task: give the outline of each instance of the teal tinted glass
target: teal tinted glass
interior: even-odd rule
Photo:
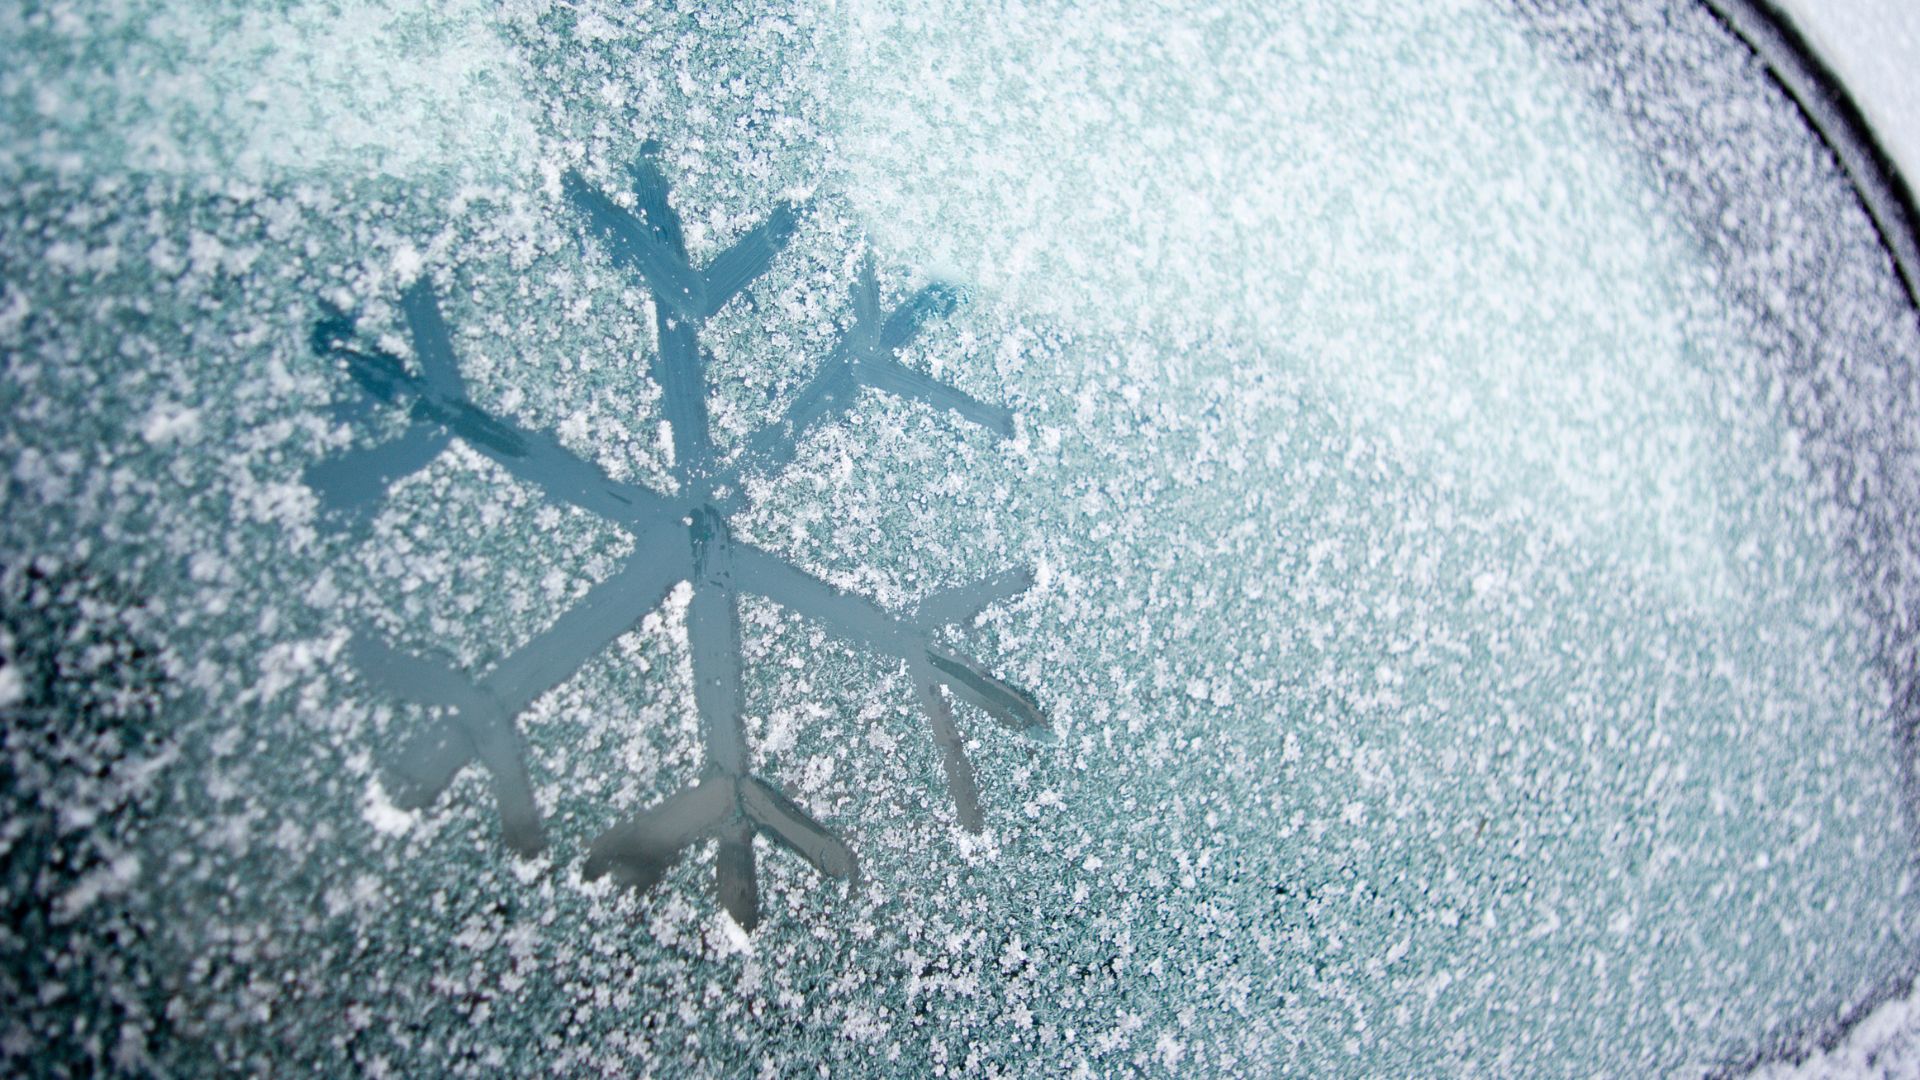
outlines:
[[[799,1074],[1628,1074],[1736,1070],[1810,1046],[1910,976],[1915,914],[1909,750],[1915,316],[1852,185],[1746,45],[1693,0],[1629,9],[1377,2],[1363,4],[721,7],[88,4],[0,13],[20,60],[0,81],[6,509],[0,540],[6,786],[3,1054],[44,1072]]]

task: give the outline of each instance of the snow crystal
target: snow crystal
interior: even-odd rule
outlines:
[[[389,835],[403,835],[418,823],[419,814],[401,808],[394,803],[379,780],[373,779],[368,782],[363,808],[363,817],[369,826],[378,832]]]
[[[169,402],[154,406],[141,430],[142,437],[148,442],[156,444],[189,438],[198,431],[198,411]]]

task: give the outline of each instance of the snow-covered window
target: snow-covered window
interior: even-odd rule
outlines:
[[[0,1061],[9,1071],[418,1075],[1633,1075],[1742,1071],[1903,1022],[1920,931],[1912,729],[1920,606],[1920,348],[1897,182],[1790,73],[1757,8],[1732,0],[1188,3],[725,4],[71,1],[0,9],[0,822]]]

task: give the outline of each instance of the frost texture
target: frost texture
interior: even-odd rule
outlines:
[[[421,9],[397,0],[336,0],[266,5],[195,5],[87,0],[49,12],[18,4],[0,14],[0,36],[17,55],[37,58],[33,76],[0,81],[0,116],[33,136],[0,144],[0,163],[10,163],[29,148],[99,168],[120,164],[180,175],[212,171],[250,180],[321,173],[412,177],[449,167],[492,178],[525,162],[535,139],[486,4],[463,0]]]
[[[740,597],[758,595],[816,621],[858,647],[903,661],[940,756],[959,822],[975,833],[984,826],[978,791],[948,695],[973,704],[1013,731],[1046,738],[1048,725],[1034,698],[938,640],[940,630],[1026,590],[1033,577],[1020,569],[928,596],[907,616],[896,615],[732,534],[728,521],[744,504],[742,478],[749,471],[778,473],[810,431],[837,418],[866,386],[952,412],[1005,438],[1013,433],[1012,414],[901,364],[895,355],[931,320],[950,312],[956,296],[932,285],[886,312],[870,258],[852,289],[853,323],[783,416],[727,457],[711,438],[703,324],[764,272],[792,235],[801,210],[785,203],[701,269],[690,266],[681,224],[650,146],[632,172],[636,202],[630,210],[577,173],[565,176],[565,194],[617,265],[649,289],[656,309],[653,368],[671,433],[673,496],[614,479],[549,436],[488,412],[470,400],[430,281],[422,277],[402,302],[420,373],[389,352],[356,346],[351,320],[336,311],[315,325],[313,348],[341,360],[369,402],[403,410],[410,423],[396,438],[316,464],[306,475],[325,507],[348,520],[364,515],[393,483],[426,468],[457,437],[547,497],[615,523],[635,540],[624,564],[543,631],[476,679],[436,659],[404,654],[364,629],[354,637],[350,656],[363,678],[393,697],[440,709],[442,718],[412,740],[389,768],[399,807],[416,810],[432,804],[466,765],[477,763],[489,773],[507,845],[527,856],[546,844],[515,719],[688,582],[686,622],[705,764],[699,777],[652,808],[604,833],[590,847],[584,873],[648,891],[693,844],[715,840],[718,897],[737,923],[751,930],[760,916],[753,841],[757,834],[782,844],[829,878],[853,879],[856,856],[841,838],[752,771],[743,711]]]
[[[1912,977],[1920,932],[1909,742],[1920,568],[1920,334],[1844,183],[1749,56],[1689,0],[1487,6],[1380,1],[984,18],[924,7],[844,48],[865,5],[507,3],[492,23],[537,144],[482,181],[454,162],[394,182],[374,155],[236,184],[230,143],[169,128],[181,171],[68,149],[128,145],[142,115],[86,90],[92,76],[149,79],[140,47],[77,55],[53,11],[0,79],[27,106],[43,87],[85,94],[59,138],[15,139],[0,160],[1,565],[72,575],[77,634],[48,635],[26,576],[8,613],[24,702],[48,719],[29,761],[97,751],[112,780],[51,768],[5,898],[47,915],[18,945],[27,992],[0,988],[5,1069],[179,1075],[1693,1075],[1803,1058]],[[736,535],[890,611],[1015,564],[1036,567],[1032,591],[943,636],[1040,695],[1060,743],[969,739],[990,828],[958,828],[906,662],[844,645],[803,614],[740,591],[750,767],[858,850],[862,882],[845,896],[797,857],[758,862],[762,924],[749,936],[708,899],[710,842],[644,897],[577,873],[596,836],[702,777],[687,587],[514,719],[555,865],[502,853],[485,768],[463,769],[434,814],[398,810],[375,780],[437,716],[370,687],[352,661],[373,641],[483,681],[625,567],[642,536],[548,494],[488,456],[480,415],[426,468],[369,499],[372,535],[329,529],[306,469],[414,421],[410,382],[351,427],[326,412],[352,383],[308,342],[316,295],[356,314],[355,348],[422,382],[401,297],[432,266],[466,400],[670,504],[694,500],[655,380],[652,292],[579,241],[565,170],[624,160],[657,138],[693,264],[703,268],[793,191],[812,192],[804,223],[762,277],[699,328],[716,458],[745,481],[712,497]],[[898,396],[864,392],[775,471],[748,459],[853,323],[849,291],[868,243],[884,278],[922,272],[964,285],[970,299],[903,348],[899,362],[1018,412],[1012,439]],[[416,107],[479,99],[441,75],[416,99],[383,60],[422,54],[384,25],[296,32],[288,48],[344,69],[400,142]],[[165,693],[133,702],[141,748],[28,674],[46,654],[77,672],[126,625]],[[1278,143],[1242,105],[1279,102]],[[49,997],[41,971],[91,992]]]

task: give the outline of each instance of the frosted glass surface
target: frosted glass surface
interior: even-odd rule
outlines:
[[[1550,11],[1423,3],[965,5],[667,9],[523,2],[416,12],[360,1],[269,10],[103,4],[0,13],[19,60],[0,76],[0,467],[6,784],[0,1054],[47,1069],[498,1074],[1636,1074],[1741,1067],[1855,1009],[1904,972],[1916,929],[1896,629],[1869,602],[1858,506],[1912,502],[1908,443],[1843,442],[1880,471],[1840,472],[1784,331],[1806,303],[1838,319],[1855,298],[1769,297],[1711,231]],[[1907,415],[1912,313],[1862,289],[1858,322],[1897,328],[1821,369],[1841,401]],[[1764,118],[1790,115],[1712,23],[1675,19],[1677,46],[1735,59],[1734,99]],[[1880,279],[1855,213],[1794,221],[1777,191],[1741,205],[1785,237],[1828,228]]]

